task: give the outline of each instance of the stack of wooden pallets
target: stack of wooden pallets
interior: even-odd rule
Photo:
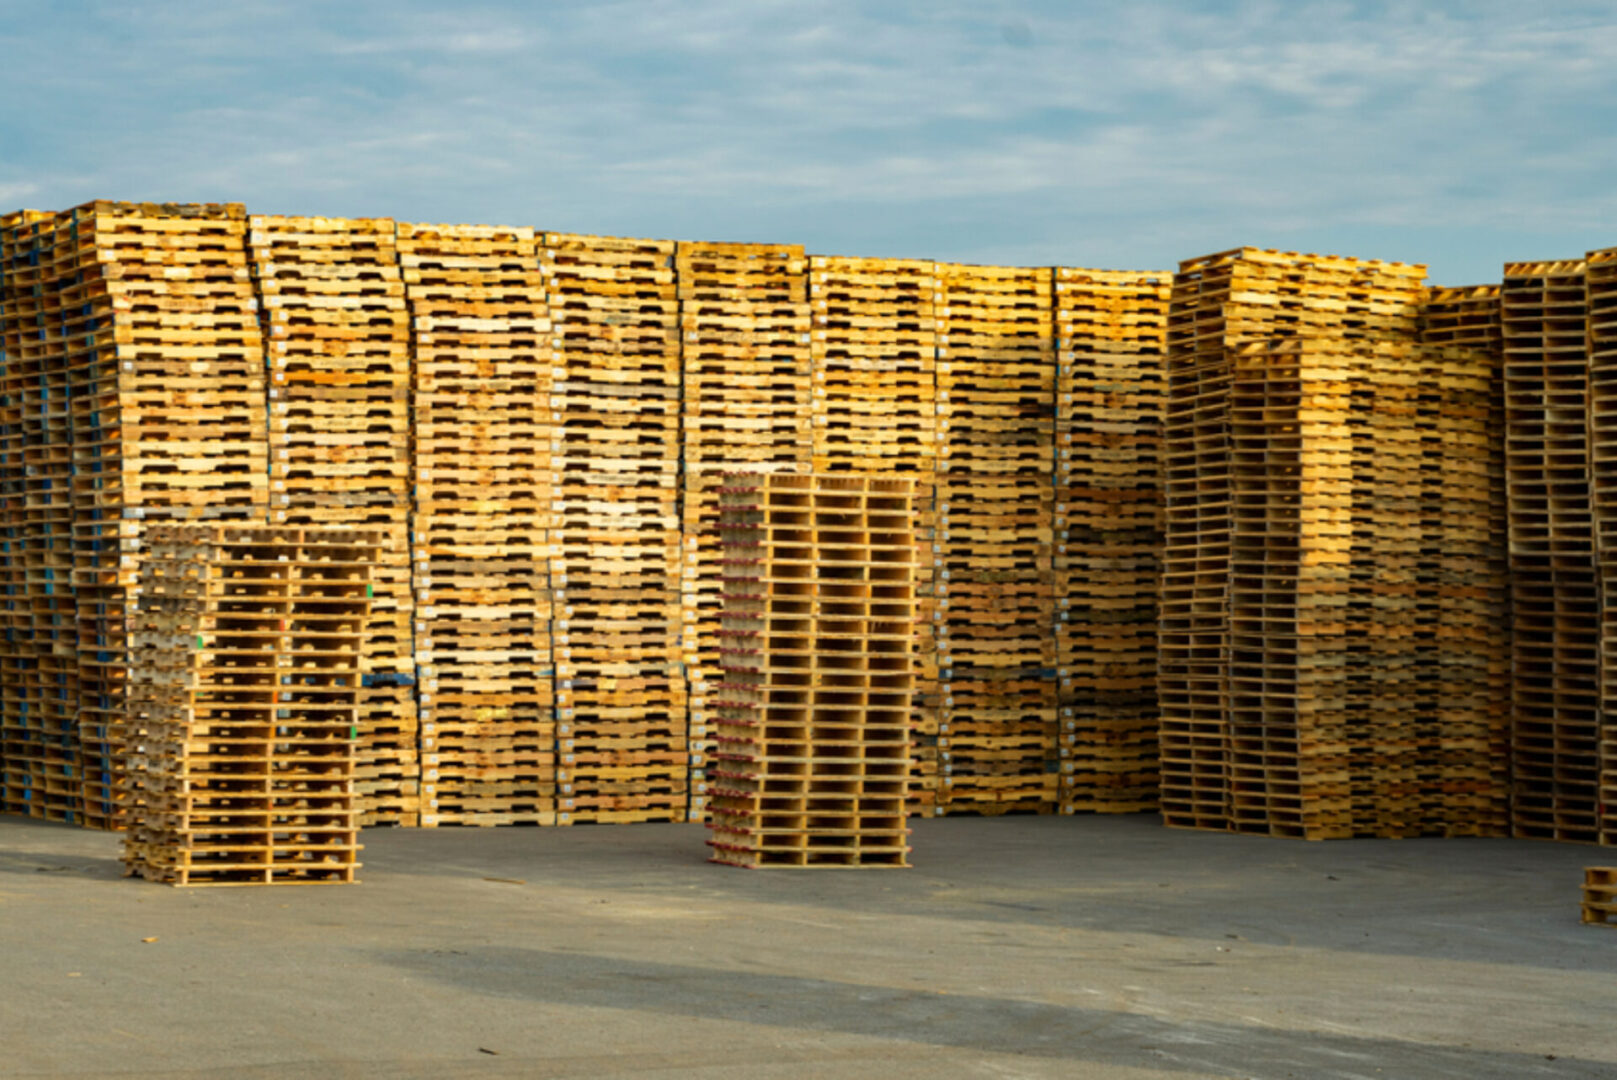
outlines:
[[[1498,655],[1489,650],[1503,608],[1496,541],[1497,510],[1489,484],[1489,354],[1419,345],[1422,267],[1245,249],[1182,263],[1170,310],[1167,511],[1159,692],[1162,702],[1162,807],[1168,824],[1311,836],[1496,831],[1501,793],[1488,751],[1497,730]]]
[[[139,571],[144,531],[149,522],[211,518],[263,522],[267,495],[263,355],[257,305],[247,267],[245,212],[240,205],[147,205],[98,202],[59,215],[56,270],[64,320],[62,356],[72,391],[72,589],[77,598],[75,637],[79,670],[78,725],[84,757],[86,820],[101,826],[118,824],[122,810],[112,797],[122,741],[137,734],[125,730],[124,691],[130,659],[125,626],[139,603]]]
[[[1061,812],[1153,810],[1157,793],[1157,712],[1155,685],[1158,555],[1161,539],[1161,456],[1167,310],[1172,274],[1055,269],[1056,332],[1058,349],[1054,531],[1055,625],[1060,720]]]
[[[939,692],[935,630],[934,532],[937,455],[936,337],[940,295],[935,264],[930,262],[816,255],[809,259],[809,289],[812,314],[812,394],[813,468],[819,472],[895,475],[912,480],[916,536],[923,555],[916,567],[916,691],[912,706],[910,805],[912,813],[936,814],[939,783]]]
[[[1244,345],[1234,357],[1231,403],[1233,521],[1228,684],[1229,816],[1234,830],[1311,838],[1503,833],[1504,788],[1491,765],[1498,750],[1488,647],[1503,607],[1484,603],[1496,561],[1490,549],[1487,455],[1490,356],[1404,342],[1312,337]]]
[[[422,759],[426,775],[421,824],[552,824],[555,818],[556,766],[549,559],[551,500],[551,325],[533,230],[468,226],[399,225],[399,250],[415,334],[415,478],[414,571]]]
[[[252,216],[249,238],[254,277],[263,302],[269,378],[270,522],[275,525],[360,525],[379,534],[383,548],[374,572],[374,598],[362,664],[366,678],[360,703],[367,741],[361,745],[370,779],[390,778],[365,808],[374,820],[401,819],[411,812],[406,786],[412,769],[405,755],[417,724],[417,700],[409,685],[415,675],[409,524],[411,505],[411,333],[393,220]],[[389,764],[389,750],[396,746],[402,759]]]
[[[1599,682],[1600,703],[1598,819],[1599,839],[1602,844],[1617,844],[1617,247],[1588,253],[1586,277],[1590,412],[1589,419],[1591,498],[1601,607]]]
[[[1582,891],[1581,918],[1583,923],[1600,925],[1617,926],[1617,867],[1587,867]]]
[[[1056,354],[1050,271],[940,264],[936,367],[938,431],[936,628],[940,685],[940,805],[948,812],[1054,811],[1059,791],[1053,574],[1051,568]]]
[[[54,267],[56,234],[54,215],[24,211],[0,220],[0,351],[4,351],[4,370],[0,374],[0,437],[4,439],[0,493],[5,513],[6,613],[3,694],[0,698],[0,801],[6,812],[57,821],[77,821],[83,803],[78,781],[63,775],[77,770],[80,751],[72,718],[62,716],[63,681],[74,676],[68,666],[72,637],[71,588],[69,450],[61,444],[70,437],[62,413],[67,408],[60,307]],[[68,655],[59,655],[64,621]]]
[[[358,866],[358,815],[353,786],[360,656],[369,603],[369,575],[378,551],[376,534],[353,530],[160,525],[149,528],[142,572],[143,601],[133,620],[131,677],[127,701],[131,728],[143,732],[140,741],[123,747],[122,783],[133,812],[123,841],[127,873],[176,885],[314,884],[352,882]]]
[[[711,694],[718,677],[718,638],[722,583],[717,529],[718,491],[724,471],[807,472],[811,466],[809,309],[807,299],[807,263],[800,245],[679,243],[674,256],[680,315],[683,398],[683,647],[689,686],[692,820],[701,817],[706,799],[706,755]]]
[[[1591,373],[1587,332],[1586,262],[1507,263],[1502,298],[1513,623],[1513,825],[1517,836],[1587,841],[1599,838],[1600,612],[1590,480]]]
[[[558,822],[682,820],[688,815],[689,725],[682,659],[679,496],[680,418],[679,304],[674,281],[673,242],[545,234],[540,253],[550,298],[555,376],[552,391],[552,578],[556,608],[554,648],[557,684]]]
[[[914,597],[911,567],[915,550],[908,481],[851,476],[732,475],[721,490],[721,529],[725,544],[724,674],[718,695],[710,829],[713,861],[746,867],[893,867],[907,865],[906,798]]]

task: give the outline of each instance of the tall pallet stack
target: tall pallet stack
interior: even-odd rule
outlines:
[[[722,553],[716,526],[723,472],[743,469],[761,473],[806,472],[811,468],[809,307],[807,297],[807,265],[802,246],[679,242],[675,258],[680,314],[683,397],[683,645],[690,692],[691,772],[691,818],[703,815],[707,794],[706,757],[712,693],[718,677]]]
[[[133,620],[131,677],[127,701],[131,728],[144,732],[139,743],[125,746],[121,771],[133,812],[122,845],[127,874],[177,885],[313,884],[354,882],[360,848],[354,774],[362,643],[369,606],[369,575],[377,553],[377,535],[355,530],[160,525],[148,530],[141,605]]]
[[[1232,608],[1234,501],[1231,391],[1238,355],[1287,339],[1413,343],[1416,333],[1424,267],[1244,248],[1183,262],[1174,280],[1168,328],[1168,400],[1166,418],[1166,522],[1159,642],[1158,694],[1161,705],[1161,806],[1165,822],[1174,826],[1267,830],[1270,821],[1263,812],[1232,813],[1236,791],[1267,791],[1266,764],[1260,715],[1256,733],[1238,729],[1232,713]]]
[[[929,816],[937,813],[939,784],[939,692],[935,630],[935,487],[938,453],[936,362],[938,308],[941,300],[935,264],[929,262],[815,255],[809,259],[809,291],[813,322],[811,419],[814,471],[898,476],[912,480],[916,538],[922,555],[914,570],[917,593],[915,653],[917,681],[911,716],[911,768],[909,794],[910,812]]]
[[[1055,624],[1060,721],[1061,813],[1146,811],[1157,806],[1156,608],[1162,507],[1161,482],[1167,310],[1172,274],[1055,269],[1056,332],[1058,349],[1054,531]]]
[[[412,811],[408,798],[410,744],[417,728],[409,524],[411,505],[411,333],[393,220],[253,216],[250,220],[250,251],[256,283],[263,300],[269,379],[270,523],[288,526],[346,525],[378,532],[383,547],[373,574],[374,599],[362,664],[365,680],[359,703],[364,733],[361,748],[369,788],[365,811],[370,821],[405,820]]]
[[[528,229],[400,224],[399,250],[415,334],[415,478],[414,571],[421,749],[427,777],[422,784],[421,824],[553,824],[556,811],[556,762],[549,561],[551,498],[551,325],[534,232]],[[366,766],[406,765],[402,752]],[[407,797],[396,810],[404,824],[413,808]]]
[[[557,684],[558,822],[684,820],[688,811],[690,740],[683,666],[679,497],[681,376],[678,302],[674,277],[672,242],[545,233],[540,254],[550,296],[555,374],[552,392],[552,571],[556,608],[554,648]]]
[[[0,345],[6,355],[0,386],[4,446],[3,485],[6,573],[6,639],[0,679],[0,798],[7,813],[61,821],[79,820],[83,795],[73,774],[81,755],[73,719],[62,715],[63,695],[77,692],[60,683],[73,675],[65,665],[71,654],[71,604],[70,502],[66,378],[54,262],[56,235],[54,215],[20,211],[0,223]]]
[[[1486,463],[1491,358],[1482,353],[1323,336],[1245,345],[1234,357],[1231,409],[1233,522],[1228,695],[1231,829],[1312,839],[1359,836],[1504,835],[1505,787],[1494,766],[1501,748],[1492,694],[1490,653],[1503,609],[1489,529],[1491,486]]]
[[[66,362],[73,386],[73,589],[78,599],[76,637],[80,673],[79,726],[85,759],[85,815],[93,825],[121,825],[128,807],[117,800],[117,763],[140,732],[128,728],[124,697],[130,656],[126,625],[140,604],[139,575],[146,529],[154,522],[212,519],[263,523],[268,505],[264,357],[257,302],[248,270],[245,212],[240,205],[145,205],[97,202],[61,215],[58,268],[68,325]]]
[[[1598,837],[1600,844],[1617,844],[1617,247],[1588,253],[1586,263],[1587,339],[1589,354],[1589,420],[1591,497],[1600,598],[1600,619],[1598,772]]]
[[[915,554],[910,481],[870,476],[731,475],[722,489],[720,528],[725,546],[724,674],[716,703],[717,727],[710,826],[713,861],[746,867],[895,867],[907,865],[906,795],[914,601],[911,565]]]
[[[1590,480],[1591,381],[1584,260],[1506,264],[1502,298],[1513,616],[1513,827],[1517,836],[1594,842],[1599,836],[1600,612]]]
[[[1056,366],[1050,271],[940,264],[937,271],[942,301],[935,320],[938,432],[936,625],[939,677],[940,808],[947,813],[1053,812],[1058,805],[1057,699],[1052,566],[1055,378]]]

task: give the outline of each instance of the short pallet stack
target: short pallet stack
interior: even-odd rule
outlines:
[[[1584,261],[1506,264],[1502,298],[1513,619],[1513,826],[1517,836],[1582,841],[1599,839],[1600,613],[1590,481],[1590,370]]]
[[[370,821],[403,820],[413,812],[407,792],[416,714],[409,523],[411,507],[411,333],[392,220],[255,216],[250,219],[250,250],[255,280],[263,300],[269,374],[270,521],[273,525],[304,526],[335,524],[365,528],[380,534],[382,549],[373,576],[374,599],[363,661],[364,682],[359,707],[365,722],[361,751],[368,776],[364,812]]]
[[[551,499],[551,324],[533,230],[469,226],[399,225],[399,250],[415,333],[415,478],[414,571],[423,779],[421,825],[554,824],[556,808],[556,763],[549,562]]]
[[[1056,355],[1050,271],[940,264],[937,271],[942,301],[936,316],[938,441],[936,629],[940,686],[939,737],[940,809],[948,813],[1054,812],[1059,798],[1052,550]]]
[[[377,538],[363,531],[165,525],[149,528],[142,574],[143,600],[133,622],[129,726],[145,733],[139,743],[125,746],[122,774],[134,812],[123,839],[127,874],[177,885],[313,884],[354,882],[360,848],[354,782],[359,666]]]
[[[125,688],[130,660],[126,623],[139,606],[143,535],[152,522],[211,519],[263,523],[268,503],[264,355],[257,303],[248,269],[245,212],[240,205],[141,205],[94,202],[63,215],[74,250],[61,252],[63,299],[75,319],[68,335],[67,365],[73,382],[73,587],[78,599],[79,725],[85,747],[87,820],[101,826],[122,825],[128,807],[116,801],[117,764],[140,733],[127,727]]]
[[[552,398],[554,645],[557,685],[558,823],[687,819],[690,741],[682,647],[680,497],[680,380],[679,311],[672,266],[673,242],[546,234],[539,252],[550,295],[555,373]]]
[[[1601,613],[1599,670],[1598,821],[1599,843],[1617,845],[1617,247],[1588,253],[1586,264],[1586,312],[1588,333],[1590,490]]]
[[[1582,891],[1581,920],[1584,924],[1617,926],[1617,867],[1586,867],[1585,880]]]
[[[819,472],[894,475],[913,480],[914,527],[924,556],[915,568],[917,595],[915,648],[917,687],[912,705],[910,811],[928,816],[937,813],[939,784],[939,692],[935,630],[935,486],[938,453],[936,362],[938,308],[941,304],[935,264],[929,262],[815,255],[809,259],[809,291],[812,314],[812,394],[813,468]]]
[[[908,481],[850,476],[777,476],[731,476],[722,490],[720,527],[725,541],[724,680],[719,689],[710,827],[713,861],[746,867],[902,867],[907,861],[906,797],[914,599],[911,565],[915,550]]]
[[[1060,722],[1061,813],[1153,810],[1157,804],[1157,707],[1155,689],[1158,553],[1161,540],[1161,464],[1167,309],[1172,274],[1055,269],[1056,330],[1058,350],[1054,533],[1055,625]]]
[[[707,795],[706,757],[711,695],[719,676],[718,663],[722,552],[717,530],[718,492],[725,471],[806,472],[811,468],[809,309],[807,299],[807,263],[801,246],[679,242],[675,258],[680,314],[683,397],[683,646],[690,693],[691,757],[691,819],[703,817]]]

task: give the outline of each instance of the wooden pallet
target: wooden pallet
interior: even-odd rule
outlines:
[[[1585,924],[1617,926],[1617,867],[1586,867],[1582,892],[1581,921]]]

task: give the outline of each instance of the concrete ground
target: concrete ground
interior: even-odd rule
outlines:
[[[181,890],[120,878],[117,837],[0,818],[0,1076],[423,1078],[1069,1078],[1176,1080],[1203,1078],[1617,1078],[1617,930],[1578,925],[1581,867],[1617,861],[1617,851],[1519,841],[1365,841],[1322,844],[1164,830],[1151,817],[951,819],[916,823],[916,869],[860,872],[746,871],[705,864],[702,828],[685,825],[366,832],[364,883],[356,886]]]

